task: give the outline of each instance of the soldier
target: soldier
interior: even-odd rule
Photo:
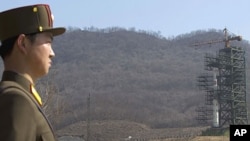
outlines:
[[[52,128],[48,120],[41,109],[42,101],[39,95],[35,90],[34,85],[37,79],[47,74],[51,65],[51,60],[55,55],[51,46],[53,40],[53,36],[59,35],[65,33],[65,28],[53,28],[53,17],[48,4],[40,4],[38,5],[32,5],[8,10],[0,13],[0,42],[1,40],[0,54],[3,60],[4,66],[4,70],[0,84],[0,141],[55,141],[56,139]]]

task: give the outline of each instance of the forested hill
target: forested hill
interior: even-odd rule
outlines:
[[[53,78],[53,82],[58,88],[58,94],[60,98],[62,114],[58,128],[83,120],[87,120],[87,99],[90,94],[90,110],[91,120],[120,120],[133,121],[146,124],[152,127],[174,127],[197,126],[196,118],[195,108],[204,104],[204,95],[198,89],[196,79],[197,76],[204,72],[204,56],[207,52],[215,54],[218,50],[224,47],[224,43],[200,46],[196,48],[190,45],[196,42],[203,42],[213,40],[224,39],[224,34],[222,30],[200,30],[174,37],[163,37],[158,33],[142,31],[128,30],[120,28],[96,29],[91,28],[86,30],[74,29],[68,30],[66,34],[55,38],[54,43],[54,50],[56,54],[52,70],[57,70],[48,77]],[[236,44],[248,49],[246,54],[249,54],[249,45],[247,41],[234,41],[230,44]],[[249,64],[249,58],[247,58],[247,64]]]

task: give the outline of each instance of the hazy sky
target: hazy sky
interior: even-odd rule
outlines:
[[[0,12],[12,8],[39,3],[46,3],[50,5],[55,19],[54,26],[62,26],[66,27],[71,26],[80,28],[93,26],[99,28],[113,27],[114,26],[125,28],[129,28],[133,27],[137,29],[156,32],[160,31],[163,36],[168,37],[188,33],[197,30],[218,29],[222,29],[226,28],[237,35],[241,35],[245,39],[250,41],[250,0],[5,0],[0,3]]]

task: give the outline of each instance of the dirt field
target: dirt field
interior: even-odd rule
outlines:
[[[229,141],[229,137],[223,136],[196,136],[198,137],[190,138],[172,138],[160,140],[151,140],[154,141]]]
[[[229,137],[223,136],[200,136],[198,137],[197,137],[191,140],[192,141],[229,141]]]
[[[125,121],[97,121],[93,123],[92,122],[90,129],[90,134],[91,141],[130,141],[128,140],[135,141],[229,141],[229,137],[223,136],[200,136],[202,131],[203,131],[208,128],[206,127],[200,127],[178,128],[156,129],[149,128],[148,126],[141,124],[133,122]],[[60,135],[80,137],[86,138],[86,123],[84,122],[78,122],[80,123],[73,124],[57,132],[59,136]],[[131,139],[127,138],[131,135]]]

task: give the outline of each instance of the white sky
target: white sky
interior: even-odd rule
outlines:
[[[93,26],[99,28],[113,27],[113,26],[125,28],[129,28],[133,27],[137,29],[156,32],[160,31],[164,37],[175,36],[197,30],[218,29],[222,29],[226,28],[237,35],[243,36],[243,39],[250,41],[250,0],[5,0],[0,3],[0,11],[8,10],[8,9],[32,4],[43,3],[49,4],[55,17],[54,26],[62,26],[66,27],[71,26],[80,28]]]

